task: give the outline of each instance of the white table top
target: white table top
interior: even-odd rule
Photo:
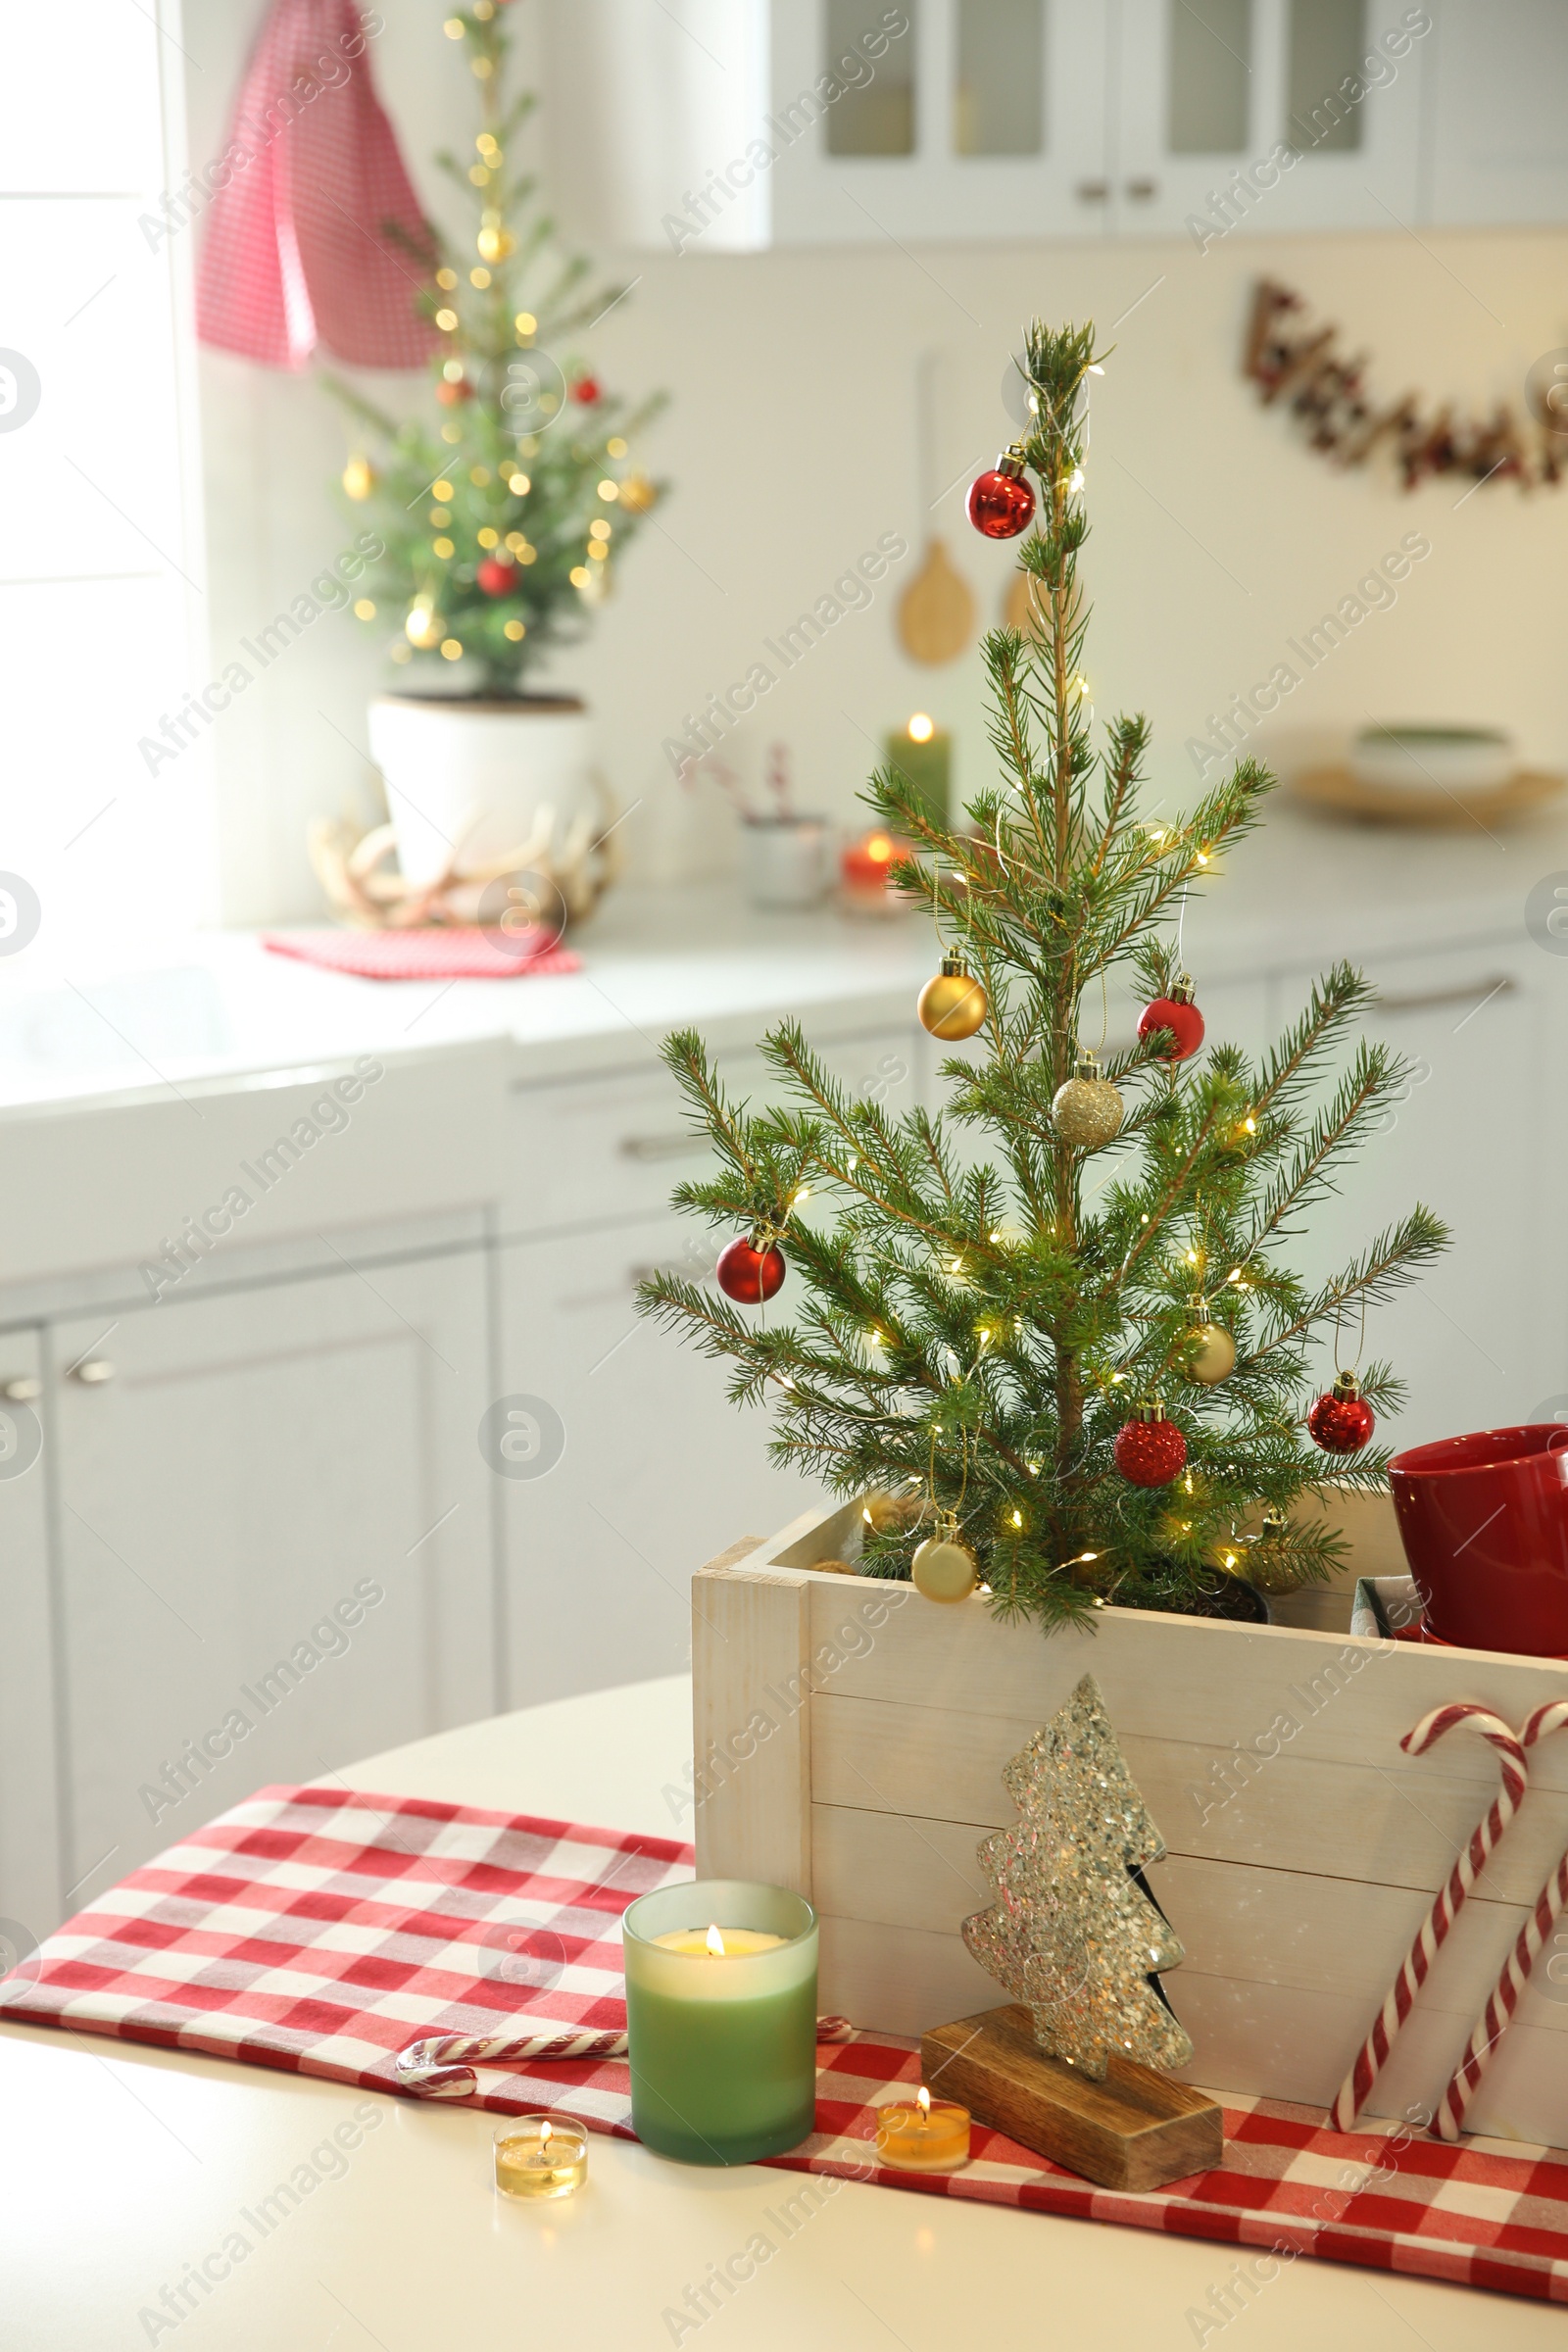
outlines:
[[[547,2211],[512,2206],[491,2190],[489,2115],[426,2106],[258,2069],[35,2029],[0,2027],[0,2346],[4,2352],[110,2352],[154,2343],[196,2352],[484,2352],[492,2344],[631,2352],[705,2335],[713,2352],[864,2352],[1009,2343],[1080,2352],[1172,2352],[1200,2341],[1254,2352],[1473,2352],[1480,2343],[1516,2352],[1561,2343],[1562,2313],[1544,2306],[1304,2259],[1281,2271],[1225,2328],[1202,2328],[1237,2258],[1224,2246],[845,2182],[787,2238],[770,2215],[801,2180],[757,2167],[714,2172],[669,2164],[631,2144],[593,2137],[586,2190]],[[368,1759],[341,1777],[356,1788],[603,1822],[663,1836],[684,1834],[662,1793],[690,1757],[689,1683],[676,1677],[522,1711]],[[207,2292],[179,2322],[158,2326],[160,2297],[205,2258],[221,2275],[223,2241],[249,2208],[321,2150],[318,2184]],[[701,2329],[673,2328],[663,2313],[760,2230],[778,2249]],[[350,2154],[334,2155],[329,2135],[359,2113],[366,2130]]]

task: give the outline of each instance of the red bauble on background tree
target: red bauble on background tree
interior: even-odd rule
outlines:
[[[601,388],[596,378],[585,374],[574,381],[571,387],[571,396],[578,403],[585,406],[597,404],[601,396]]]
[[[1348,1454],[1358,1450],[1370,1441],[1375,1425],[1374,1411],[1362,1396],[1354,1373],[1340,1372],[1331,1391],[1318,1398],[1307,1415],[1307,1429],[1315,1444],[1327,1453]]]
[[[1168,996],[1155,999],[1145,1008],[1138,1025],[1139,1038],[1148,1039],[1161,1031],[1169,1032],[1171,1041],[1155,1050],[1160,1057],[1172,1061],[1184,1060],[1199,1050],[1204,1039],[1204,1020],[1194,1001],[1194,988],[1190,976],[1183,973]]]
[[[1138,1405],[1134,1418],[1122,1426],[1113,1443],[1113,1454],[1118,1472],[1131,1484],[1146,1488],[1169,1486],[1184,1467],[1187,1457],[1187,1442],[1180,1428],[1165,1417],[1162,1399],[1155,1397]]]
[[[476,567],[475,576],[476,583],[485,594],[498,598],[512,593],[517,584],[518,566],[493,556],[481,562]]]
[[[747,1236],[737,1236],[718,1256],[715,1275],[723,1293],[742,1304],[759,1304],[774,1297],[785,1280],[786,1259],[765,1226]]]
[[[1033,490],[1024,476],[1024,460],[1011,453],[1004,453],[995,467],[981,474],[971,486],[966,509],[974,527],[989,538],[1004,540],[1019,536],[1028,526],[1036,510]]]

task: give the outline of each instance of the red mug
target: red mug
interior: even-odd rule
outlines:
[[[1555,1422],[1499,1429],[1447,1439],[1403,1451],[1391,1460],[1390,1477],[1399,1533],[1430,1634],[1445,1644],[1568,1658],[1568,1428]]]

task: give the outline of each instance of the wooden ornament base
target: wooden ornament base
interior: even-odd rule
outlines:
[[[1028,2009],[1012,2004],[944,2025],[921,2036],[922,2080],[943,2097],[966,2104],[975,2120],[1102,2187],[1146,2191],[1220,2166],[1224,2149],[1222,2110],[1211,2098],[1164,2075],[1112,2054],[1104,2082],[1095,2082],[1064,2062],[1039,2050]]]

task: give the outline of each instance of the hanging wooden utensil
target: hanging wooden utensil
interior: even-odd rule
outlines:
[[[955,660],[967,646],[975,630],[977,614],[973,593],[953,563],[941,539],[928,539],[920,568],[902,598],[897,611],[897,634],[909,659],[925,665],[939,665]],[[935,471],[935,380],[937,354],[922,353],[916,371],[916,424],[917,464],[922,509],[929,514],[936,504]]]

